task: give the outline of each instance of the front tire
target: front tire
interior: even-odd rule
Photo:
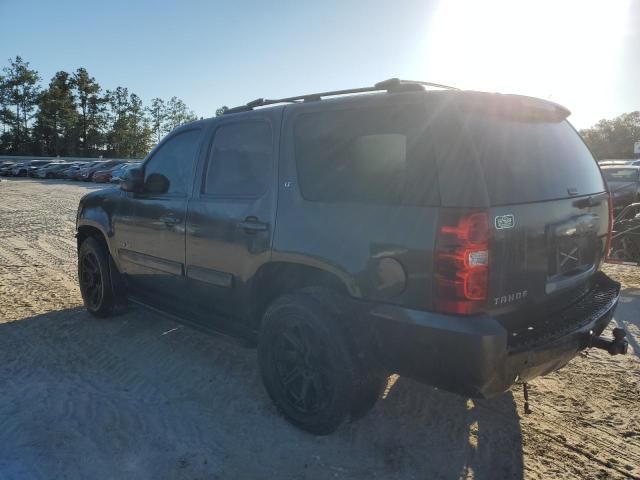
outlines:
[[[94,237],[89,237],[80,246],[78,258],[78,275],[81,293],[85,307],[91,314],[97,317],[107,317],[112,313],[115,306],[115,299],[114,288],[112,284],[109,260],[109,254],[101,244]]]
[[[293,425],[312,434],[326,435],[335,431],[350,413],[356,389],[356,368],[345,333],[341,328],[336,314],[329,309],[327,305],[309,292],[302,291],[285,295],[274,302],[264,314],[258,352],[259,363],[265,388],[280,413]]]

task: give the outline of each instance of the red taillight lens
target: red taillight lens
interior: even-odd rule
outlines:
[[[445,313],[474,314],[483,310],[488,292],[489,242],[489,227],[488,214],[484,212],[473,212],[457,209],[442,209],[441,218],[436,245],[435,260],[435,280],[434,303],[437,310]]]
[[[464,217],[458,218],[456,226],[446,225],[441,225],[440,233],[445,234],[455,235],[463,244],[482,245],[488,244],[488,237],[489,233],[488,226],[488,215],[484,212],[472,214]]]

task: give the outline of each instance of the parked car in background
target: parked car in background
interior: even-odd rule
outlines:
[[[77,172],[81,167],[87,164],[88,163],[83,161],[81,162],[72,162],[67,165],[67,168],[58,173],[59,178],[68,179],[70,179],[73,173]]]
[[[30,162],[29,163],[27,169],[27,176],[31,177],[35,177],[35,174],[38,169],[53,162],[53,160],[34,160]]]
[[[108,183],[111,181],[112,171],[116,170],[116,169],[120,168],[121,164],[116,164],[104,169],[100,169],[94,172],[92,180],[97,183]]]
[[[613,339],[601,337],[618,305],[620,285],[599,270],[611,237],[608,196],[601,172],[588,148],[566,119],[570,112],[556,103],[529,97],[456,90],[426,91],[420,83],[392,79],[366,88],[312,94],[285,100],[257,101],[227,110],[224,115],[179,126],[160,142],[140,167],[127,170],[119,189],[100,189],[81,198],[76,219],[79,285],[86,309],[95,316],[106,317],[129,296],[199,327],[243,336],[258,347],[257,357],[265,389],[280,413],[296,426],[314,434],[329,434],[348,417],[359,418],[372,408],[385,388],[391,371],[470,397],[496,397],[512,386],[558,370],[587,347],[597,347],[616,355],[628,352],[623,329],[613,328]]]
[[[15,164],[15,162],[11,161],[7,161],[0,163],[0,176],[9,176],[11,171]]]
[[[636,166],[640,166],[640,159],[627,159],[609,160],[605,159],[603,160],[599,160],[598,163],[600,166],[621,165]]]
[[[104,170],[121,164],[123,161],[108,160],[106,161],[102,161],[91,167],[84,169],[81,175],[80,174],[80,179],[84,181],[92,181],[94,174],[98,171]]]
[[[63,179],[69,180],[73,180],[75,176],[79,173],[81,169],[87,166],[90,162],[76,162],[70,166],[70,167],[63,171],[61,175]]]
[[[132,163],[127,163],[120,165],[117,169],[112,170],[111,175],[111,183],[119,183],[120,179],[121,179],[125,172],[131,168],[135,168],[140,166],[140,162],[130,162]]]
[[[10,176],[26,176],[27,174],[28,168],[28,164],[24,162],[20,162],[13,165],[13,166],[10,171]]]
[[[88,166],[83,166],[76,169],[71,174],[68,178],[72,180],[77,181],[81,180],[81,176],[83,172],[87,167]]]
[[[640,166],[618,165],[602,166],[601,168],[603,175],[607,183],[613,202],[613,208],[617,211],[634,202],[640,201]]]
[[[81,180],[83,173],[89,169],[104,163],[104,160],[95,160],[97,161],[93,161],[86,163],[79,168],[77,172],[73,175],[72,179],[75,180]]]
[[[39,168],[35,172],[34,177],[41,178],[56,178],[58,173],[69,167],[67,162],[53,162]]]

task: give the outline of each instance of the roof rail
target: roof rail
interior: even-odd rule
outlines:
[[[277,99],[269,99],[259,98],[240,106],[229,108],[222,113],[227,114],[249,111],[255,109],[253,108],[282,103],[300,103],[316,101],[320,101],[324,97],[384,91],[390,92],[415,91],[423,90],[423,86],[455,90],[459,90],[454,87],[435,83],[419,81],[401,80],[397,78],[392,78],[377,83],[372,87],[365,87],[308,94]]]
[[[396,78],[392,78],[375,84],[376,87],[399,88],[406,85],[418,85],[438,88],[450,90],[459,90],[459,88],[443,84],[435,83],[431,82],[408,80],[403,80]]]

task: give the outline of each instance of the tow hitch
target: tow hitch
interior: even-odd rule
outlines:
[[[624,354],[628,353],[628,342],[625,340],[626,334],[625,330],[618,328],[614,328],[612,332],[613,336],[613,339],[596,336],[591,335],[589,346],[601,349],[608,351],[611,355]]]

